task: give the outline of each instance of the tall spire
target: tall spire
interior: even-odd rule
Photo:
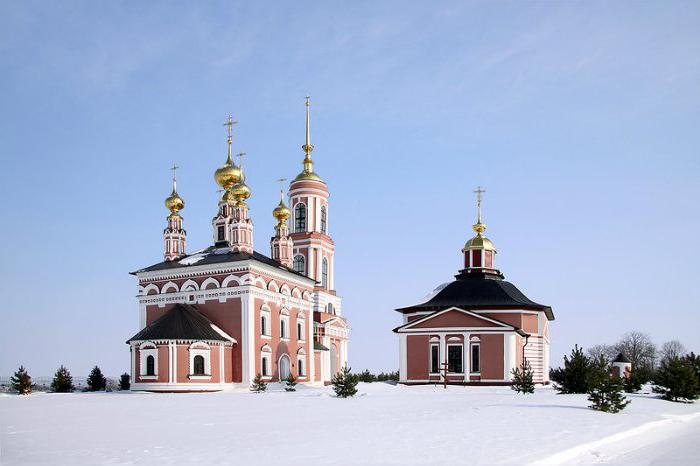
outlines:
[[[482,194],[487,191],[480,186],[479,186],[473,191],[477,196],[477,224],[473,225],[473,229],[477,234],[478,237],[481,237],[487,226],[482,223],[482,211],[481,207],[482,203]]]
[[[172,181],[173,187],[172,192],[175,193],[177,192],[176,185],[176,172],[179,167],[175,164],[174,163],[172,168],[171,166],[171,170],[173,171],[173,176]]]
[[[313,163],[311,156],[314,147],[311,143],[310,130],[310,97],[306,96],[306,100],[305,104],[306,108],[306,127],[305,144],[301,146],[305,153],[305,156],[303,162],[303,171],[297,176],[295,180],[315,180],[322,181],[320,177],[314,172]]]
[[[227,140],[227,164],[233,165],[232,152],[232,145],[233,125],[237,124],[237,121],[234,121],[231,115],[229,115],[228,120],[222,125],[227,127],[227,131],[228,135]]]

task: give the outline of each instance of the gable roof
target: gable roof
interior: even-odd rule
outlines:
[[[395,309],[399,312],[404,313],[445,309],[452,306],[467,309],[490,309],[505,308],[543,310],[550,321],[555,319],[551,307],[534,302],[528,298],[514,285],[498,276],[475,273],[463,273],[457,276],[455,280],[445,286],[427,301],[421,304]]]
[[[437,319],[449,313],[458,312],[471,319],[484,322],[483,327],[488,327],[496,330],[500,328],[507,331],[514,331],[522,336],[529,335],[518,327],[503,322],[493,318],[484,316],[473,312],[455,307],[449,308],[435,311],[425,316],[402,325],[392,330],[396,333],[401,333],[406,330],[418,330],[423,328],[428,329],[432,327],[423,327],[423,324],[431,320]],[[463,328],[479,327],[476,325],[464,325]],[[461,326],[454,326],[454,328],[462,328]]]
[[[212,246],[202,250],[171,261],[165,261],[131,272],[134,275],[144,272],[158,271],[163,270],[172,270],[196,266],[251,260],[259,262],[264,264],[295,275],[315,283],[315,281],[303,274],[297,272],[262,254],[255,251],[252,254],[244,252],[234,252],[228,247],[220,247]]]
[[[235,340],[216,327],[210,320],[191,305],[178,303],[162,316],[143,329],[127,341],[127,343],[134,341],[181,339],[182,340],[199,340],[235,342]]]

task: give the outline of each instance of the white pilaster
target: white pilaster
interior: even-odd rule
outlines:
[[[399,334],[399,378],[400,382],[407,382],[407,334]]]
[[[471,369],[470,365],[471,361],[471,344],[469,340],[471,333],[463,333],[463,354],[465,359],[464,364],[464,381],[468,382],[470,379],[470,375]]]
[[[516,366],[516,354],[515,333],[510,333],[504,334],[504,380],[509,382],[512,378],[512,371]]]

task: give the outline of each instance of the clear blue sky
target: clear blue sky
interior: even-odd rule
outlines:
[[[0,243],[1,247],[0,374],[8,374],[21,363],[36,375],[49,375],[62,363],[81,376],[97,363],[109,374],[119,374],[130,367],[126,339],[137,331],[136,280],[127,273],[160,260],[172,162],[179,163],[179,191],[188,204],[183,212],[190,251],[209,245],[217,195],[212,173],[225,160],[224,118],[231,112],[237,120],[235,150],[245,150],[257,249],[268,254],[277,194],[276,178],[293,176],[301,169],[305,94],[311,94],[315,166],[332,190],[331,232],[337,245],[336,283],[353,330],[349,356],[354,369],[396,370],[398,347],[392,328],[401,322],[396,307],[413,303],[457,272],[474,217],[473,187],[485,185],[484,217],[498,250],[498,266],[529,298],[552,306],[558,319],[552,324],[553,364],[574,345],[613,342],[628,329],[649,332],[657,343],[674,338],[699,351],[700,303],[698,263],[700,259],[700,4],[696,2],[331,2],[13,2],[0,3]]]

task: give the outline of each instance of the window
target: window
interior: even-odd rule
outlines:
[[[431,358],[430,362],[431,364],[431,368],[430,373],[440,373],[440,367],[439,348],[439,344],[431,344]]]
[[[261,335],[267,335],[267,317],[263,315],[262,315],[260,319],[260,329]]]
[[[287,338],[287,326],[286,319],[282,318],[280,321],[280,338]]]
[[[295,232],[301,232],[306,230],[306,207],[303,203],[298,203],[295,208]]]
[[[305,274],[305,259],[303,255],[297,255],[294,257],[293,266],[293,270],[298,273]]]
[[[328,262],[326,258],[324,258],[322,262],[322,287],[327,289],[328,285]]]
[[[332,315],[336,314],[335,313],[334,307],[333,307],[332,303],[328,303],[326,307],[328,313]]]
[[[297,339],[300,340],[304,340],[304,322],[303,320],[299,320],[297,323]]]
[[[480,373],[480,343],[471,343],[471,362],[470,373]]]
[[[305,376],[304,360],[303,358],[299,358],[298,361],[298,376],[301,377]]]
[[[155,375],[155,360],[154,356],[150,355],[146,357],[146,374],[144,375],[148,375],[150,376]]]
[[[321,224],[321,232],[326,234],[327,230],[327,216],[326,207],[322,205],[321,210],[321,216],[320,220]]]
[[[262,358],[261,371],[261,375],[264,376],[269,376],[269,357],[263,356]]]
[[[463,366],[462,349],[462,345],[448,345],[448,371],[455,373],[462,373],[463,371],[462,364]]]
[[[222,241],[225,240],[225,230],[224,226],[218,226],[218,241]]]
[[[196,375],[205,375],[205,360],[203,356],[201,355],[195,355],[193,361],[193,374]]]

